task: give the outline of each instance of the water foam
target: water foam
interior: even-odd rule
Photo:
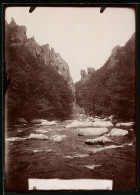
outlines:
[[[63,157],[66,158],[72,159],[75,158],[81,158],[89,156],[89,154],[75,154],[77,155],[70,156],[68,155]]]
[[[49,139],[48,136],[47,136],[43,134],[36,134],[32,133],[27,137],[22,138],[18,137],[14,137],[6,138],[6,141],[22,141],[30,139],[44,139],[48,140]]]
[[[43,151],[38,149],[37,149],[32,151],[35,153]]]
[[[43,133],[47,133],[48,131],[49,130],[37,129],[36,132]]]
[[[47,149],[46,152],[51,153],[49,152],[54,152],[54,150],[52,149]]]
[[[125,146],[121,145],[118,145],[120,146],[114,145],[109,145],[111,146],[107,146],[98,148],[90,149],[90,151],[93,151],[91,152],[95,153],[105,150],[110,149],[121,148]]]
[[[94,169],[96,167],[100,167],[102,165],[84,165],[83,167],[89,168],[90,169]]]
[[[26,139],[28,138],[26,138],[14,137],[9,137],[11,138],[6,138],[6,141],[22,141]]]
[[[75,157],[71,156],[67,155],[69,156],[64,156],[64,158],[73,159]]]

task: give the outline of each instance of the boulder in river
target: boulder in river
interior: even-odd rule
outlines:
[[[113,127],[113,124],[109,121],[102,121],[101,120],[93,122],[93,126],[96,127]]]
[[[57,124],[57,122],[56,121],[52,121],[42,120],[41,126],[42,125],[53,126]]]
[[[83,128],[85,129],[80,129],[78,133],[79,136],[96,136],[103,135],[107,133],[108,133],[108,129],[106,128]]]
[[[121,129],[117,128],[113,128],[110,133],[110,136],[124,136],[128,134],[128,131],[126,130]]]
[[[89,121],[95,121],[93,117],[89,117]]]
[[[42,119],[34,119],[29,122],[32,124],[37,124],[51,126],[56,125],[57,122],[55,121],[50,121]]]
[[[36,134],[32,133],[29,135],[30,136],[25,139],[43,139],[48,140],[49,139],[48,136],[47,136],[43,134]]]
[[[75,120],[70,124],[65,127],[68,128],[72,128],[85,127],[89,127],[93,126],[93,123],[89,121],[81,121]]]
[[[42,119],[33,119],[29,122],[32,124],[41,124],[42,123]]]
[[[112,121],[115,117],[116,116],[112,115],[107,118]]]
[[[50,136],[50,140],[56,142],[61,142],[66,140],[66,135],[55,135],[51,137]]]
[[[134,122],[129,122],[125,123],[118,123],[114,126],[119,127],[129,127],[130,128],[134,126]]]
[[[111,140],[108,138],[104,136],[103,136],[96,138],[92,139],[88,139],[84,142],[87,144],[92,145],[99,145],[112,144],[113,143],[112,140]]]
[[[18,120],[18,124],[27,124],[27,121],[23,118],[19,118]]]

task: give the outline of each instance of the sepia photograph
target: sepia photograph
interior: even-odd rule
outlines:
[[[116,5],[64,6],[14,5],[5,5],[3,26],[4,34],[4,143],[5,150],[4,161],[4,188],[5,192],[53,191],[64,190],[137,190],[137,105],[136,96],[137,92],[136,55],[136,7],[130,4],[129,6],[125,5]]]

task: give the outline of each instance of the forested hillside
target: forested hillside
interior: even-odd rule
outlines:
[[[64,119],[69,117],[71,113],[72,107],[72,103],[74,99],[73,94],[74,88],[72,79],[71,79],[68,66],[65,61],[61,58],[59,54],[56,54],[53,48],[50,50],[48,45],[41,46],[37,44],[34,38],[27,38],[26,33],[26,27],[17,25],[13,19],[9,25],[6,21],[5,28],[5,70],[7,75],[7,79],[10,83],[6,93],[6,107],[8,115],[8,120],[13,122],[20,118],[24,118],[28,121],[34,118],[55,119]]]
[[[121,120],[134,120],[135,116],[135,93],[136,89],[135,76],[135,34],[133,34],[130,40],[123,47],[117,46],[112,50],[112,54],[103,66],[98,70],[93,72],[89,79],[88,79],[83,82],[83,77],[82,80],[76,83],[76,96],[77,102],[80,106],[84,108],[87,114],[100,116],[102,115],[106,116],[113,115],[117,118]]]

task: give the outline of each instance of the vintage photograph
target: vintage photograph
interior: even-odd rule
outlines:
[[[44,191],[61,190],[137,190],[137,163],[136,146],[137,142],[136,99],[137,88],[136,77],[136,10],[134,6],[123,6],[69,6],[13,6],[5,6],[4,23],[4,100],[5,104],[4,115],[5,154],[4,167],[4,192]]]

